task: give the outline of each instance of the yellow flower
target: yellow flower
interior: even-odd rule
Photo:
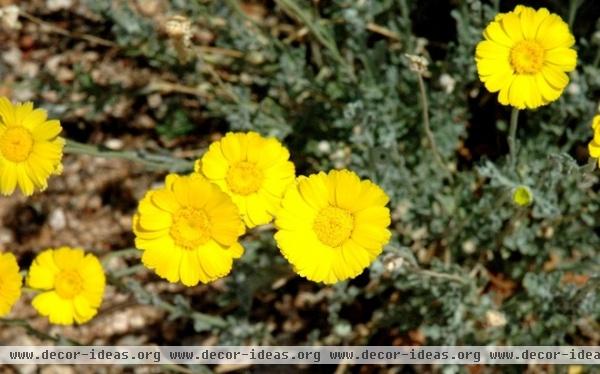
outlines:
[[[532,193],[531,191],[527,186],[523,185],[519,185],[514,189],[513,194],[513,201],[516,205],[521,206],[526,206],[532,203],[534,198]]]
[[[588,146],[588,150],[591,157],[598,159],[599,164],[600,166],[600,115],[595,115],[592,121],[592,128],[594,132],[593,139],[589,142]]]
[[[141,201],[138,210],[133,219],[133,230],[136,236],[135,242],[138,249],[144,250],[142,261],[147,268],[154,269],[157,274],[171,282],[181,281],[185,286],[195,286],[198,282],[207,283],[225,276],[231,271],[233,259],[238,258],[243,254],[243,248],[238,242],[238,237],[244,233],[244,227],[238,210],[228,195],[221,191],[219,187],[196,173],[186,177],[170,173],[166,178],[165,187],[149,191]]]
[[[96,315],[103,298],[105,286],[105,277],[103,269],[97,257],[78,248],[61,247],[57,249],[48,249],[39,254],[34,260],[27,275],[27,283],[30,288],[44,291],[34,297],[31,305],[42,315],[48,317],[51,324],[70,325],[75,322],[81,324],[90,320]]]
[[[476,50],[476,60],[479,77],[490,92],[499,92],[498,99],[501,104],[508,105],[521,109],[538,107],[549,103],[559,98],[570,79],[565,72],[574,71],[578,54],[571,48],[576,42],[567,24],[557,15],[544,8],[537,10],[519,5],[512,12],[499,14],[486,28],[483,34],[485,39],[478,44]]]
[[[289,160],[289,152],[276,138],[265,138],[254,132],[247,133],[228,133],[219,141],[213,143],[203,157],[196,164],[195,171],[201,173],[217,185],[231,197],[238,208],[246,225],[250,228],[259,225],[269,223],[280,205],[281,199],[287,187],[295,180],[295,167]]]
[[[381,253],[383,247],[390,239],[390,232],[387,228],[390,223],[390,211],[385,207],[389,200],[382,189],[368,180],[361,181],[355,173],[347,170],[342,170],[299,177],[296,184],[291,186],[284,195],[282,206],[275,219],[277,230],[275,237],[277,244],[285,258],[291,263],[298,274],[314,281],[330,284],[357,276]]]
[[[0,97],[0,194],[9,195],[13,193],[17,185],[24,195],[29,196],[36,190],[43,191],[47,186],[47,180],[51,174],[59,174],[63,171],[61,161],[63,152],[64,140],[58,136],[62,129],[59,120],[47,120],[47,112],[41,109],[34,109],[31,103],[13,105],[6,97]]]
[[[6,316],[10,311],[12,307],[21,296],[22,277],[19,273],[19,268],[15,256],[11,253],[0,253],[0,317]]]
[[[592,122],[591,126],[593,130],[600,130],[599,128],[600,124],[600,115],[595,115],[592,120]]]

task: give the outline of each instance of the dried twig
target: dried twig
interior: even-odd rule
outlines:
[[[21,10],[20,15],[24,18],[34,23],[39,25],[43,28],[50,32],[62,35],[74,39],[80,39],[88,41],[92,43],[108,47],[115,48],[119,47],[117,43],[92,35],[83,33],[73,32],[67,30],[45,21],[28,13]]]

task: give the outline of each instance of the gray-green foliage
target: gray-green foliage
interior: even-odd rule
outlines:
[[[393,215],[393,240],[361,280],[335,286],[311,312],[324,315],[301,339],[268,328],[263,314],[258,315],[263,294],[277,278],[289,273],[289,269],[277,252],[269,231],[255,232],[245,240],[246,253],[228,279],[229,291],[218,296],[217,304],[238,306],[226,319],[235,327],[220,335],[223,344],[253,341],[300,344],[308,342],[356,343],[360,339],[350,329],[358,324],[369,324],[369,334],[360,342],[391,344],[380,335],[393,329],[398,337],[419,329],[428,344],[554,344],[591,341],[584,331],[598,331],[600,301],[597,297],[599,262],[597,170],[585,165],[585,146],[591,135],[589,125],[600,89],[598,54],[580,50],[579,66],[561,100],[538,110],[521,113],[517,167],[512,170],[506,159],[505,137],[509,112],[478,82],[473,53],[484,26],[498,12],[498,2],[457,1],[450,13],[457,34],[441,46],[429,44],[442,51],[430,64],[426,82],[433,133],[441,154],[453,174],[451,181],[436,162],[424,134],[416,74],[409,69],[404,53],[429,55],[426,40],[413,34],[413,16],[422,2],[402,0],[320,2],[318,8],[310,1],[279,0],[267,19],[254,21],[241,10],[238,1],[171,1],[170,14],[185,14],[200,28],[215,33],[215,46],[241,52],[239,58],[203,56],[181,67],[173,50],[148,19],[128,8],[127,2],[86,1],[89,7],[105,17],[114,39],[127,54],[172,74],[182,86],[204,87],[211,99],[202,98],[202,116],[209,123],[226,124],[227,130],[251,130],[278,137],[288,145],[299,172],[304,173],[344,166],[380,184],[390,196]],[[159,122],[158,133],[173,137],[196,129],[191,114],[178,105],[189,98],[182,94],[167,100],[169,108]],[[492,151],[464,158],[458,150],[480,146],[466,140],[476,132],[493,134]],[[510,198],[516,185],[527,185],[535,194],[531,206],[517,207]],[[276,35],[275,23],[290,23],[295,31],[306,26],[308,35],[295,40],[293,35]],[[577,36],[579,47],[598,50],[598,29]],[[347,307],[362,303],[373,309],[356,320],[341,312]],[[501,276],[514,284],[501,299],[492,279]],[[487,320],[490,310],[503,314],[507,323],[495,326]],[[225,71],[238,79],[218,80],[210,71]],[[370,30],[372,23],[386,28],[392,36],[383,36]],[[568,281],[571,275],[590,277],[586,284]],[[558,1],[549,1],[549,6],[562,11]],[[296,289],[283,287],[279,296]],[[308,287],[306,281],[289,281]],[[322,287],[308,288],[316,293]]]

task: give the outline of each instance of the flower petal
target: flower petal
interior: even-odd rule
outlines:
[[[577,53],[575,50],[568,48],[556,48],[546,52],[545,57],[546,61],[554,65],[564,71],[571,71],[575,69],[577,61]]]

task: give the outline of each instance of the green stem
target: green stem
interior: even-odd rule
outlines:
[[[452,174],[445,162],[443,160],[436,143],[433,132],[431,131],[429,115],[429,107],[423,78],[421,74],[417,73],[421,101],[423,121],[424,129],[435,160],[440,166],[447,174],[450,180],[452,181]]]
[[[580,0],[570,0],[569,8],[568,21],[569,28],[572,29],[576,14],[581,2]]]
[[[516,141],[516,135],[518,124],[519,109],[513,107],[511,114],[509,132],[508,140],[510,163],[511,169],[516,166],[516,151],[517,153],[516,146],[517,146]]]
[[[101,261],[105,266],[112,258],[121,257],[127,257],[131,256],[140,257],[141,251],[135,248],[126,248],[124,249],[112,251],[104,256],[103,257]]]
[[[600,62],[600,47],[597,47],[596,50],[596,54],[592,64],[592,66],[597,67],[599,66]]]
[[[142,272],[147,269],[142,263],[136,265],[125,267],[127,268],[112,271],[112,275],[116,278],[120,278]]]
[[[469,284],[471,279],[462,277],[460,275],[449,273],[445,273],[432,270],[426,269],[421,268],[419,264],[412,254],[408,256],[401,253],[402,251],[397,247],[390,245],[390,246],[397,254],[401,258],[407,261],[407,266],[411,271],[413,273],[422,275],[427,277],[440,279],[444,279],[464,284]]]
[[[42,340],[47,340],[51,341],[55,343],[65,343],[76,346],[81,344],[73,340],[61,337],[53,336],[37,329],[30,325],[28,321],[22,319],[18,319],[0,318],[0,324],[8,326],[16,326],[24,328],[28,334]]]
[[[499,5],[500,0],[492,0],[493,8],[495,11],[495,13],[499,13],[500,6]]]
[[[452,281],[464,284],[468,284],[469,282],[465,279],[457,275],[449,273],[443,273],[430,270],[422,269],[417,269],[416,272],[425,276],[433,278],[444,279],[450,281]]]
[[[99,145],[90,145],[81,143],[68,139],[64,149],[64,153],[77,154],[81,154],[110,159],[117,158],[138,162],[151,169],[156,170],[164,170],[178,172],[188,172],[193,170],[193,161],[184,160],[173,158],[169,156],[155,155],[142,150],[134,151],[115,151]]]

